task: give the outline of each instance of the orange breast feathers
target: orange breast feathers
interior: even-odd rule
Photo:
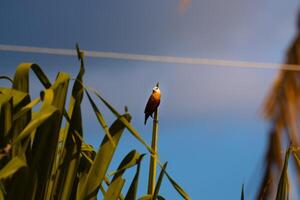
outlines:
[[[145,114],[152,115],[152,113],[156,110],[160,103],[160,93],[156,92],[153,92],[149,98],[149,99],[146,105],[145,110],[145,112],[144,110]]]
[[[152,95],[155,101],[160,101],[161,94],[158,92],[153,92]]]

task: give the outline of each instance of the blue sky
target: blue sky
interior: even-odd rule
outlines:
[[[168,171],[194,199],[239,199],[242,182],[246,184],[246,197],[253,199],[261,171],[262,161],[269,126],[260,115],[260,108],[276,74],[275,70],[227,68],[208,66],[195,66],[179,64],[168,64],[106,59],[86,58],[87,68],[85,78],[87,84],[97,89],[114,105],[121,111],[126,104],[133,117],[133,123],[150,144],[151,127],[150,123],[145,127],[143,123],[143,114],[144,106],[154,84],[159,80],[163,94],[160,108],[159,151],[162,160],[169,160]],[[282,1],[260,0],[243,1],[233,0],[204,0],[200,1],[192,0],[189,6],[183,11],[178,10],[179,1],[143,1],[139,0],[117,1],[90,0],[42,1],[32,0],[24,1],[10,0],[1,3],[0,12],[0,44],[61,48],[74,48],[75,42],[79,42],[83,49],[98,51],[106,51],[141,54],[160,55],[247,61],[281,63],[284,57],[284,53],[295,33],[295,21],[299,4],[297,0]],[[22,62],[35,62],[41,65],[53,80],[57,72],[63,70],[75,75],[78,69],[78,64],[75,57],[6,52],[0,52],[0,74],[12,75],[17,65]],[[83,104],[85,119],[86,140],[97,148],[103,134],[88,104],[85,100]],[[116,168],[121,158],[133,148],[137,148],[141,153],[146,151],[130,134],[126,134],[117,153],[111,169]],[[180,199],[176,192],[165,179],[161,192],[167,199]],[[140,194],[146,193],[148,158],[145,159]],[[40,87],[34,77],[32,83],[34,95],[37,95]],[[104,109],[107,117],[111,123],[112,116]],[[1,80],[1,85],[7,84]]]

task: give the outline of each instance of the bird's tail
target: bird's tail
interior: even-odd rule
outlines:
[[[149,116],[150,115],[145,114],[145,118],[144,125],[146,125],[147,120]]]

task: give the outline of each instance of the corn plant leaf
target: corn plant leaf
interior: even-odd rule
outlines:
[[[13,97],[13,103],[14,113],[20,110],[24,106],[30,102],[29,100],[30,100],[28,93],[26,93],[19,91],[13,89],[0,87],[0,90],[1,94],[6,95],[8,95]]]
[[[300,166],[300,160],[296,152],[293,152],[293,156],[295,160],[297,165],[298,165],[299,168]]]
[[[23,167],[27,166],[26,161],[25,161],[20,157],[18,156],[16,156],[10,160],[0,171],[0,180],[6,179],[7,178],[12,175],[17,171]]]
[[[10,179],[9,178],[10,183],[10,187],[6,187],[7,191],[6,199],[21,200],[23,200],[26,188],[26,185],[23,184],[28,181],[27,180],[29,167],[28,163],[26,166],[22,167],[14,173]],[[21,146],[19,153],[20,154],[12,158],[14,158],[18,157],[22,161],[26,163],[27,158],[26,157],[25,152],[26,154],[24,146]]]
[[[11,149],[8,149],[12,158],[18,157],[19,158],[23,158],[23,154],[25,153],[25,149],[23,148],[21,144],[10,145],[11,141],[22,132],[22,131],[27,125],[31,119],[31,110],[29,110],[22,115],[21,117],[14,121],[12,121],[12,117],[27,104],[30,102],[29,94],[23,92],[8,88],[0,88],[1,95],[12,96],[12,107],[10,107],[12,113],[10,114],[7,112],[8,110],[5,111],[5,116],[1,116],[1,121],[4,119],[6,125],[4,126],[5,132],[5,138],[0,140],[5,146],[7,152],[7,147],[11,147]],[[28,167],[22,167],[13,174],[9,180],[10,182],[10,187],[6,189],[8,189],[7,194],[5,194],[5,199],[10,199],[19,200],[23,199],[24,192],[26,188],[22,184],[27,181],[25,174]],[[26,146],[29,140],[28,140],[23,144]],[[12,122],[12,126],[9,125],[10,121]],[[9,126],[11,127],[9,131],[8,129]],[[3,156],[4,160],[8,157],[4,157]],[[2,115],[4,110],[2,110]],[[7,163],[5,161],[3,164]],[[4,99],[1,97],[0,99]]]
[[[154,153],[152,149],[142,138],[138,132],[131,124],[126,118],[122,117],[118,111],[110,104],[103,98],[101,96],[98,92],[92,89],[90,89],[109,109],[115,116],[119,118],[119,119],[126,127],[138,141],[140,141],[147,149],[150,153]]]
[[[129,188],[126,195],[125,200],[135,200],[136,198],[138,187],[139,177],[140,171],[141,161],[145,154],[141,154],[143,155],[140,155],[137,161],[137,167],[135,175]]]
[[[102,127],[107,137],[109,138],[110,142],[112,142],[113,146],[115,146],[114,142],[113,141],[112,137],[109,132],[109,129],[104,118],[102,114],[99,110],[95,103],[89,94],[87,90],[86,89],[86,93],[88,97],[90,103],[93,109],[98,120],[98,121]]]
[[[55,133],[55,128],[56,126],[52,123],[48,123],[51,121],[50,118],[54,118],[54,114],[57,113],[57,108],[51,105],[53,100],[55,99],[53,93],[52,89],[50,89],[45,92],[44,102],[40,110],[35,116],[31,122],[13,139],[13,147],[17,145],[19,141],[20,141],[30,135],[31,136],[36,132],[44,134],[44,135],[50,132]],[[28,151],[29,160],[32,162],[30,170],[26,172],[17,174],[22,177],[16,177],[16,180],[19,178],[26,176],[27,172],[31,174],[28,181],[34,186],[30,187],[28,183],[27,187],[28,197],[34,197],[35,189],[33,189],[37,184],[37,182],[39,179],[39,188],[45,188],[45,183],[44,185],[40,180],[44,179],[44,183],[48,180],[45,177],[49,171],[52,157],[51,155],[52,145],[42,145],[38,144],[44,148],[45,146],[49,147],[48,151],[41,151],[41,148],[37,151],[32,151],[36,155],[44,155],[43,160],[41,160],[41,156],[32,156],[32,160],[30,151]],[[50,144],[49,142],[53,140],[49,139],[56,134],[50,134],[50,137],[46,136],[47,138],[48,144]],[[26,110],[25,112],[30,111],[26,106],[31,106],[30,103],[24,106]],[[51,120],[56,123],[60,121],[56,118],[55,120]],[[51,129],[43,124],[47,122]],[[43,175],[39,176],[33,173],[37,173],[38,172]],[[44,168],[37,165],[43,165],[48,167]],[[28,139],[25,143],[28,147]],[[23,112],[21,108],[19,112]],[[20,119],[16,119],[17,123]],[[14,182],[18,183],[15,179]],[[37,145],[32,144],[36,147]],[[34,139],[35,143],[40,143],[36,142]],[[47,152],[43,154],[42,152]]]
[[[20,91],[28,95],[29,91],[29,73],[30,69],[32,70],[45,88],[50,88],[51,84],[48,78],[37,64],[27,63],[21,63],[17,68],[14,76],[12,88],[15,90]],[[27,124],[31,118],[31,111],[27,111],[21,118],[16,121],[18,122],[14,122],[14,127],[12,133],[13,140],[15,139],[24,128]],[[13,155],[16,155],[20,153],[21,149],[20,144],[15,144],[12,149]],[[28,96],[28,99],[22,105],[30,103],[30,100]]]
[[[6,198],[7,192],[6,194],[5,188],[2,181],[0,181],[0,200],[5,200]]]
[[[32,69],[36,75],[37,77],[44,86],[46,88],[50,88],[51,86],[51,84],[49,80],[42,70],[37,64],[29,63],[21,63],[17,68],[13,81],[13,89],[21,91],[27,93],[29,92],[29,70]]]
[[[72,193],[72,191],[76,190],[77,185],[73,183],[77,180],[77,172],[80,162],[80,155],[82,143],[82,136],[83,134],[81,110],[81,104],[83,96],[83,88],[81,84],[85,70],[82,58],[80,64],[80,69],[74,82],[72,89],[72,94],[70,100],[68,112],[64,111],[63,110],[63,114],[67,121],[64,134],[63,132],[60,139],[61,146],[65,147],[64,151],[60,152],[65,152],[65,156],[62,160],[60,164],[62,166],[57,173],[54,185],[57,187],[53,190],[59,195],[57,195],[59,199],[64,199],[77,198],[74,196],[75,192]],[[63,154],[59,153],[59,158]],[[73,136],[76,132],[76,137]]]
[[[56,157],[61,123],[67,91],[68,83],[69,79],[69,75],[65,73],[59,73],[53,85],[48,89],[44,90],[41,96],[43,103],[39,113],[35,116],[42,118],[44,122],[37,124],[37,128],[34,128],[36,131],[34,139],[32,146],[32,156],[29,174],[29,185],[33,185],[33,187],[28,187],[27,189],[25,198],[32,199],[50,199],[53,187],[54,177],[53,169],[55,169],[55,165],[53,165]],[[44,114],[51,114],[44,121]],[[22,136],[22,133],[19,135]]]
[[[84,172],[81,172],[78,188],[80,188],[82,184],[85,180],[86,176],[87,178],[87,173]],[[87,160],[91,166],[93,164],[93,160],[87,155],[86,154],[84,150],[82,150],[82,154],[83,158]],[[108,187],[110,185],[110,181],[109,180],[105,175],[104,180],[104,181]],[[104,186],[100,185],[100,189],[103,195],[104,196],[106,192],[103,187]],[[119,198],[119,200],[124,200],[124,198],[122,194],[123,193],[120,193]],[[82,147],[85,149],[91,152],[91,147]],[[92,146],[90,145],[83,145],[86,146]],[[87,171],[88,173],[88,170],[91,168],[89,167]]]
[[[6,76],[0,76],[0,79],[7,80],[11,83],[13,83],[13,81],[10,77]]]
[[[165,171],[168,163],[166,162],[163,166],[159,175],[159,177],[156,184],[153,195],[153,199],[156,200],[154,199],[160,198],[158,196],[161,185],[163,179],[164,173],[164,169]]]
[[[165,198],[159,195],[157,196],[157,200],[165,200]]]
[[[241,196],[241,200],[244,200],[244,183],[242,186]]]
[[[116,149],[109,140],[107,136],[105,136],[100,146],[90,170],[88,174],[88,176],[85,181],[79,189],[78,187],[77,195],[77,200],[86,199],[87,197],[91,198],[93,196],[97,195],[98,189],[104,178],[108,168],[113,156]],[[120,139],[125,128],[124,124],[121,121],[119,117],[111,126],[109,130],[110,133],[115,144],[118,145],[118,143]],[[120,116],[126,118],[126,120],[130,121],[132,117],[128,114],[127,114]]]
[[[85,143],[82,143],[81,150],[82,151],[89,151],[93,152],[94,150],[93,146]]]
[[[54,156],[56,149],[58,138],[60,124],[60,115],[58,109],[51,105],[46,105],[41,108],[55,108],[56,111],[43,123],[39,125],[36,129],[35,135],[33,141],[31,154],[32,158],[30,164],[29,175],[29,179],[24,199],[35,199],[39,200],[42,199],[46,199],[47,184],[50,177],[52,165],[54,161]]]
[[[167,172],[168,171],[164,170],[163,166],[159,163],[161,168],[165,174],[172,185],[177,192],[186,200],[191,200],[191,199],[187,193],[180,187],[178,183],[175,182],[172,178]]]
[[[153,200],[152,195],[148,194],[146,195],[145,195],[139,198],[139,200],[152,200],[152,198]]]
[[[94,157],[95,156],[91,154],[89,155],[86,153],[95,153],[94,151],[90,151],[90,147],[86,147],[88,148],[84,148],[89,151],[86,151],[82,150],[81,155],[80,163],[78,171],[79,172],[78,187],[76,188],[81,188],[82,186],[85,182],[88,176],[88,173],[93,163]],[[106,192],[102,185],[100,185],[100,191],[101,191],[104,196]],[[85,145],[84,143],[84,146],[88,146],[90,145]],[[89,198],[91,199],[95,198],[93,197],[94,198]]]
[[[8,142],[8,135],[10,131],[12,126],[12,124],[13,108],[12,97],[13,96],[0,94],[0,148],[3,148]]]
[[[117,181],[112,182],[111,185],[108,189],[104,196],[104,200],[117,200],[120,195],[122,189],[125,183],[125,180],[123,178],[119,177],[115,180]]]
[[[288,200],[289,198],[289,189],[288,172],[288,164],[289,156],[291,151],[291,147],[290,146],[286,152],[284,164],[281,174],[280,179],[278,185],[276,197],[276,200]]]
[[[18,119],[24,114],[29,111],[36,105],[40,102],[40,98],[36,98],[36,99],[32,101],[26,105],[21,108],[18,112],[14,114],[13,119],[14,121]]]
[[[46,177],[43,181],[43,183],[45,186],[45,199],[51,199],[53,193],[52,191],[54,187],[57,168],[58,163],[55,162],[60,159],[60,150],[58,149],[58,145],[60,136],[63,132],[60,131],[61,124],[64,110],[65,110],[65,105],[68,87],[69,82],[70,78],[69,74],[60,72],[57,76],[56,80],[50,88],[53,92],[53,97],[49,104],[50,104],[58,109],[57,115],[56,116],[55,121],[52,126],[53,131],[49,133],[49,136],[44,136],[48,138],[46,143],[50,149],[44,154],[48,156],[48,166],[47,164],[47,160],[44,164],[45,172],[49,178]],[[44,99],[44,102],[48,99]]]
[[[42,109],[35,117],[25,128],[13,141],[13,144],[15,144],[17,143],[26,137],[28,137],[33,131],[34,130],[43,123],[51,117],[56,111],[57,113],[57,108],[54,107],[49,105],[50,106],[43,107]]]
[[[29,94],[23,92],[8,88],[0,88],[1,94],[1,95],[5,95],[12,96],[13,104],[13,112],[14,114],[18,112],[23,106],[27,105],[30,101],[30,99]],[[22,131],[27,125],[31,119],[31,110],[29,110],[20,117],[17,120],[13,121],[13,125],[11,128],[8,138],[5,138],[10,141],[14,140]],[[12,146],[12,150],[11,151],[13,156],[19,155],[20,151],[22,151],[20,144],[16,144]]]
[[[126,169],[130,168],[134,166],[140,162],[142,157],[146,154],[142,154],[142,155],[135,150],[132,150],[124,157],[117,170],[111,173],[110,172],[110,176],[116,175],[114,176],[122,175]]]
[[[137,150],[133,150],[127,154],[123,159],[120,164],[117,170],[113,173],[111,173],[115,175],[114,176],[110,185],[108,189],[111,187],[114,187],[114,182],[119,181],[119,180],[127,169],[137,165],[137,170],[125,199],[136,199],[137,186],[138,182],[140,167],[140,163],[145,154],[141,154],[136,151]]]

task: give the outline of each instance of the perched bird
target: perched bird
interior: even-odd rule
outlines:
[[[145,119],[144,124],[146,125],[147,120],[149,116],[153,117],[153,113],[156,111],[160,103],[160,99],[161,95],[160,90],[158,86],[157,84],[157,86],[153,88],[152,93],[150,96],[145,108],[144,112],[145,114]]]

